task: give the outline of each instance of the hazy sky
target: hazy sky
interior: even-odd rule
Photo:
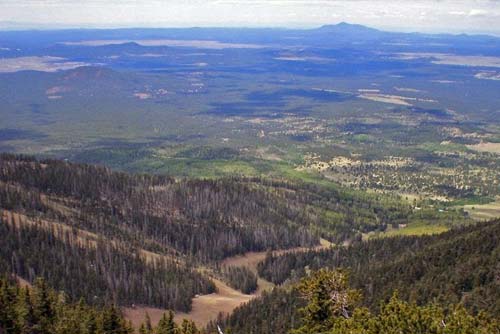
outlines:
[[[311,27],[343,21],[394,30],[407,30],[445,32],[486,32],[500,34],[500,0],[397,0],[391,1],[373,0],[202,0],[0,0],[0,26],[5,27],[15,22],[28,23],[35,26],[44,27],[56,25],[77,27],[148,26],[168,27],[189,26],[232,26]]]

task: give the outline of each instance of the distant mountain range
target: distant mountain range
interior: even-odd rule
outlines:
[[[168,31],[178,30],[176,31],[197,30],[197,31],[218,30],[256,31],[263,30],[286,31],[322,32],[323,33],[348,34],[373,34],[377,35],[386,34],[409,34],[414,35],[418,34],[427,35],[470,36],[482,36],[499,37],[494,35],[485,33],[478,33],[474,32],[457,34],[435,32],[437,33],[425,33],[417,31],[410,33],[391,31],[387,31],[370,27],[364,25],[345,22],[341,22],[337,24],[331,24],[323,25],[317,28],[295,28],[259,27],[202,27],[133,27],[117,26],[101,27],[97,28],[91,25],[81,25],[77,26],[64,24],[48,23],[16,22],[17,21],[0,21],[0,32],[5,31],[45,30],[137,30],[141,31],[145,30]]]
[[[132,28],[106,29],[66,29],[61,26],[33,26],[20,23],[0,22],[0,47],[13,49],[20,48],[26,50],[27,45],[33,49],[43,49],[51,47],[58,43],[67,43],[71,47],[73,42],[119,40],[125,43],[140,40],[144,41],[157,40],[180,40],[203,41],[243,44],[251,44],[252,48],[259,47],[324,47],[360,49],[372,51],[387,52],[425,52],[448,53],[453,44],[453,53],[498,56],[500,48],[500,38],[495,36],[462,34],[458,35],[393,32],[383,31],[360,25],[342,22],[334,25],[326,25],[312,29],[258,28]],[[3,56],[20,56],[20,54],[2,55]],[[39,30],[26,30],[35,28]]]

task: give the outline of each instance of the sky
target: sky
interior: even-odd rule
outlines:
[[[431,32],[474,33],[488,33],[500,35],[500,0],[368,0],[132,0],[0,0],[0,29],[17,28],[97,27],[101,28],[114,27],[187,27],[200,26],[223,27],[275,27],[306,28],[342,22],[356,23],[387,30]]]

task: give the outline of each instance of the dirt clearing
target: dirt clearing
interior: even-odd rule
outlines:
[[[230,287],[225,283],[218,279],[211,277],[217,288],[217,293],[207,295],[203,295],[193,298],[192,311],[188,313],[176,312],[175,319],[178,323],[184,319],[189,319],[195,322],[199,328],[207,325],[209,321],[216,319],[219,313],[230,313],[239,306],[262,294],[262,292],[273,288],[274,284],[258,277],[258,288],[256,292],[250,295],[244,294]],[[147,311],[153,324],[156,324],[166,310],[158,308],[145,307],[123,308],[125,317],[133,322],[134,327],[138,328],[144,320]],[[221,265],[244,266],[257,273],[257,264],[261,261],[265,259],[267,252],[250,252],[243,255],[228,258],[223,261]],[[326,240],[320,239],[320,245],[313,248],[308,248],[302,247],[285,250],[275,251],[274,254],[283,254],[293,252],[303,252],[312,249],[322,249],[330,247],[332,244]]]
[[[212,279],[217,287],[218,292],[213,294],[198,296],[193,298],[192,311],[188,313],[177,312],[175,315],[175,321],[180,322],[184,319],[188,319],[194,321],[198,327],[204,327],[211,320],[216,319],[219,313],[231,313],[237,307],[256,297],[256,295],[246,295],[238,291],[231,288],[221,281],[216,279]],[[156,325],[162,315],[166,310],[148,307],[137,307],[135,308],[124,308],[123,312],[126,318],[132,321],[134,327],[138,328],[144,320],[147,311],[153,324]]]

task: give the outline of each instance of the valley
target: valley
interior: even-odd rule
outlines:
[[[149,36],[143,39],[130,39],[129,31],[91,31],[72,34],[71,38],[39,32],[39,42],[15,54],[7,45],[16,39],[16,32],[1,34],[7,48],[0,53],[6,63],[0,67],[4,84],[0,86],[2,125],[0,129],[1,146],[9,151],[106,165],[123,171],[167,174],[180,177],[268,176],[301,179],[316,182],[330,181],[352,188],[389,193],[404,193],[440,201],[469,200],[492,201],[499,193],[498,116],[498,81],[480,79],[484,71],[496,71],[500,54],[496,51],[497,39],[483,36],[433,36],[390,33],[343,25],[307,30],[267,31],[266,41],[259,39],[260,30],[243,30],[238,38],[227,36],[221,31],[198,35],[183,29],[135,30],[134,34]],[[349,42],[348,35],[366,33],[367,38],[358,44]],[[450,44],[456,45],[456,55],[447,51]],[[384,43],[374,43],[371,37],[384,39]],[[11,89],[21,85],[25,90]]]
[[[188,319],[195,322],[201,329],[217,318],[220,313],[227,315],[230,314],[233,310],[255,298],[261,296],[264,291],[270,292],[276,285],[260,277],[257,282],[258,286],[256,291],[251,294],[245,294],[232,288],[222,281],[213,277],[213,273],[206,269],[200,269],[209,275],[215,284],[217,292],[207,295],[195,296],[192,301],[192,310],[188,313],[177,312],[175,315],[177,321],[182,321],[182,319]],[[231,257],[224,259],[221,264],[222,266],[247,267],[257,275],[257,267],[258,263],[264,260],[268,252],[250,252],[244,254]],[[150,316],[153,324],[157,324],[163,314],[166,310],[162,309],[137,306],[133,308],[124,308],[124,314],[125,318],[130,319],[137,329],[143,321],[147,312]],[[289,253],[304,252],[310,250],[315,250],[326,249],[332,245],[326,240],[322,238],[321,245],[311,248],[294,248],[278,251],[272,253],[278,255]]]

